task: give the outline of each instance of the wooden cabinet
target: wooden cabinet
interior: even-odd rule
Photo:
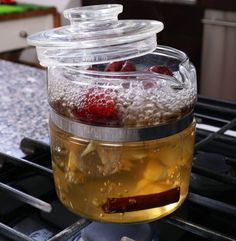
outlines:
[[[46,8],[38,10],[32,10],[20,13],[2,14],[0,16],[0,52],[4,52],[14,50],[21,49],[27,47],[28,45],[26,40],[29,35],[37,32],[56,27],[60,25],[60,17],[55,8]]]

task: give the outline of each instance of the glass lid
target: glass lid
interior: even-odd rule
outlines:
[[[28,37],[28,43],[37,47],[37,50],[39,59],[44,66],[61,64],[66,65],[83,65],[108,62],[116,60],[122,60],[140,56],[153,51],[156,47],[156,33],[160,32],[163,28],[163,23],[158,21],[150,20],[118,20],[118,14],[122,12],[122,5],[116,4],[105,4],[101,5],[97,5],[68,9],[64,11],[64,16],[70,20],[70,25],[41,32],[32,35]]]

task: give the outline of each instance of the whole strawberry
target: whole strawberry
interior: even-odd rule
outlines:
[[[119,120],[118,113],[115,102],[114,97],[114,92],[110,89],[106,89],[95,87],[94,88],[90,88],[85,90],[80,99],[80,103],[74,108],[72,112],[74,116],[75,119],[85,123],[91,124],[106,125],[110,126],[117,125],[119,124]]]

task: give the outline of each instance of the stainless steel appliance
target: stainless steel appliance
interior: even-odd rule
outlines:
[[[236,70],[235,66],[236,58],[236,12],[214,10],[206,9],[205,14],[203,21],[204,28],[203,37],[202,64],[201,64],[200,93],[204,95],[227,99],[232,100],[236,100],[236,81],[235,83]]]

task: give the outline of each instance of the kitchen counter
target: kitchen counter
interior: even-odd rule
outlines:
[[[2,60],[0,60],[0,88],[1,92],[0,101],[0,151],[17,156],[23,155],[19,150],[20,142],[24,136],[44,141],[48,139],[48,129],[47,125],[48,113],[47,95],[46,88],[46,71],[44,70],[13,63]]]

